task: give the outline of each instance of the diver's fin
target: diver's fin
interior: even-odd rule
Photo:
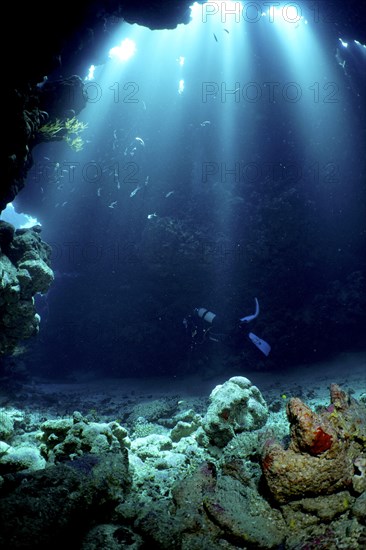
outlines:
[[[271,346],[265,341],[254,334],[249,332],[248,336],[252,342],[264,355],[268,356],[271,350]]]
[[[240,318],[240,322],[245,323],[247,323],[251,321],[256,318],[259,314],[259,304],[257,298],[255,298],[255,303],[256,307],[255,312],[253,315],[245,316],[247,317]]]

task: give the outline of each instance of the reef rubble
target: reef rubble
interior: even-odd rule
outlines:
[[[328,550],[358,550],[364,544],[366,531],[365,480],[366,448],[366,396],[356,400],[335,384],[330,385],[330,405],[319,404],[315,411],[296,396],[284,401],[280,410],[267,403],[258,388],[246,378],[236,376],[212,390],[209,400],[186,400],[172,397],[130,404],[120,418],[98,414],[96,410],[51,417],[38,417],[15,408],[0,409],[0,542],[4,547],[31,548],[26,541],[39,541],[38,547],[57,547],[58,542],[83,550],[142,548],[150,547],[181,550],[241,549]],[[21,510],[25,519],[20,527],[16,519]],[[33,508],[42,520],[31,522]],[[218,434],[217,439],[213,434],[214,423]],[[262,415],[254,417],[253,410]]]

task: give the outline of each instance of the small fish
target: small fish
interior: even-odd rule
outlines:
[[[98,188],[97,192],[97,196],[100,197],[101,196],[101,192],[102,188],[100,188],[102,187]]]
[[[68,201],[64,201],[61,205],[61,207],[64,207],[66,205]]]
[[[67,173],[68,173],[68,170],[67,169],[63,169],[62,172]]]
[[[136,195],[137,193],[141,188],[142,187],[138,186],[130,193],[130,197],[132,197]]]
[[[168,192],[165,196],[165,198],[167,198],[173,195],[174,193],[174,191],[172,191]]]
[[[51,159],[49,157],[45,156],[43,157],[45,161],[46,160],[49,161]]]
[[[207,121],[203,121],[200,125],[202,126],[200,127],[204,127],[211,124],[211,121],[205,120]]]
[[[153,214],[150,214],[147,216],[147,220],[148,218],[149,220],[154,218],[157,217],[158,217],[156,213],[151,213]]]
[[[145,184],[145,186],[148,185],[149,181],[149,176],[147,176],[145,180],[144,186]]]
[[[145,147],[145,143],[143,139],[139,137],[136,137],[135,140],[139,142],[143,147]]]
[[[217,37],[215,33],[213,33],[214,38],[217,43],[218,41]]]
[[[43,187],[40,187],[41,192],[43,195],[44,191]]]
[[[118,179],[117,182],[117,189],[119,190],[121,187],[121,185]]]
[[[117,203],[117,201],[113,201],[109,206],[109,208],[112,208],[113,209]]]
[[[147,111],[146,110],[146,104],[142,99],[143,110]]]
[[[38,87],[39,88],[43,88],[43,87],[48,80],[48,78],[45,74],[45,76],[43,76],[43,80],[35,85]]]
[[[229,29],[228,31],[225,27],[223,30],[227,33],[229,34]]]

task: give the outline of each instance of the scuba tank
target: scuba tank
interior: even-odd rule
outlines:
[[[210,311],[205,308],[197,308],[194,310],[198,317],[199,317],[203,320],[211,324],[212,324],[216,316],[217,315]]]

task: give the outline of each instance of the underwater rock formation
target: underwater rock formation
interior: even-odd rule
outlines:
[[[136,526],[139,532],[152,541],[161,549],[174,549],[255,548],[272,548],[279,545],[284,537],[285,524],[279,511],[273,510],[255,489],[253,484],[246,486],[229,476],[222,475],[212,461],[207,461],[200,464],[194,471],[189,473],[175,484],[172,490],[172,504],[162,507],[162,502],[153,509],[142,510]],[[261,524],[259,528],[257,522]]]
[[[121,452],[130,445],[126,430],[121,425],[116,422],[104,423],[90,422],[84,418],[77,410],[73,415],[73,419],[59,419],[46,421],[41,426],[42,434],[41,439],[42,443],[40,451],[47,458],[48,462],[54,463],[67,459],[71,460],[85,454],[99,455],[111,452]]]
[[[257,423],[248,417],[248,431],[241,431],[222,446],[207,443],[208,437],[203,430],[206,402],[199,402],[198,410],[189,403],[173,397],[165,404],[163,400],[138,402],[135,414],[126,417],[126,427],[116,420],[95,418],[95,414],[75,412],[70,416],[37,419],[16,409],[0,409],[0,545],[12,549],[69,547],[85,550],[105,548],[157,548],[169,550],[235,550],[239,548],[262,550],[358,549],[364,547],[366,518],[365,479],[366,406],[349,397],[335,383],[331,388],[331,405],[314,412],[297,398],[290,399],[286,413],[290,422],[291,442],[287,450],[271,440],[264,444],[269,432],[282,438],[288,429],[284,410],[268,414],[269,420],[259,429],[253,428]],[[265,409],[258,396],[259,391],[246,378],[234,377],[215,390],[214,397],[225,387],[225,402],[229,401],[227,388],[237,385],[236,392],[243,390]],[[70,540],[70,533],[75,527],[77,538]],[[232,416],[233,427],[240,416]],[[243,402],[246,411],[249,399]],[[311,473],[318,486],[309,478]],[[138,415],[143,411],[147,418]]]
[[[77,74],[72,76],[52,81],[47,81],[39,88],[38,97],[41,110],[48,114],[48,120],[56,118],[71,118],[84,109],[87,103],[87,97],[83,80]]]
[[[73,412],[73,417],[44,421],[37,432],[24,430],[28,420],[16,410],[8,411],[0,410],[0,436],[9,442],[0,441],[0,546],[6,548],[59,548],[63,547],[80,548],[78,541],[92,525],[96,517],[102,517],[106,510],[122,502],[130,486],[126,430],[116,422],[100,423],[89,421],[78,412]],[[23,517],[20,528],[18,518]]]
[[[279,511],[272,509],[268,503],[260,496],[252,481],[244,484],[230,475],[223,475],[219,473],[213,463],[207,462],[200,466],[195,473],[175,485],[173,492],[173,499],[177,508],[175,517],[180,528],[182,539],[182,548],[214,548],[216,543],[218,548],[248,547],[253,548],[272,548],[279,545],[283,541],[285,533],[285,523]]]
[[[264,426],[268,417],[268,409],[264,399],[257,387],[253,385],[247,378],[238,376],[231,378],[222,385],[217,386],[211,393],[210,398],[210,404],[203,420],[203,428],[209,438],[210,442],[219,447],[224,447],[235,435],[244,431],[249,431],[256,430]]]
[[[271,495],[277,503],[284,504],[302,497],[321,495],[329,495],[351,487],[355,492],[362,490],[362,465],[365,457],[366,437],[366,410],[364,406],[346,395],[336,384],[332,384],[330,389],[331,405],[319,413],[315,413],[297,398],[292,398],[287,405],[287,415],[291,425],[290,431],[291,437],[290,446],[286,449],[278,442],[270,439],[266,442],[261,463],[264,476]]]
[[[98,525],[92,529],[90,531],[84,539],[81,550],[100,550],[101,548],[105,548],[109,550],[119,550],[123,548],[129,548],[132,550],[138,549],[143,547],[143,541],[141,537],[133,531],[130,527],[113,524],[101,524],[103,525]]]
[[[33,296],[39,292],[46,293],[54,279],[53,272],[50,267],[51,247],[39,238],[40,227],[36,226],[30,229],[16,229],[10,224],[0,221],[0,350],[0,354],[10,354],[15,350],[18,343],[38,333],[40,318],[35,309]]]
[[[85,107],[87,100],[84,90],[84,83],[80,77],[74,75],[69,77],[46,83],[40,88],[35,86],[22,92],[18,90],[14,94],[12,109],[13,124],[9,130],[5,144],[4,159],[4,177],[2,183],[2,189],[0,193],[0,212],[12,201],[24,186],[26,176],[33,163],[31,151],[36,144],[46,139],[40,130],[47,123],[57,118],[62,119],[71,119]],[[64,136],[60,135],[59,140]]]
[[[128,466],[127,451],[100,456],[84,456],[67,464],[53,466],[24,475],[12,476],[4,480],[2,487],[2,496],[0,506],[0,545],[4,548],[60,548],[65,547],[76,548],[78,539],[82,537],[97,515],[103,514],[113,501],[122,500],[128,488]],[[21,516],[21,525],[18,523]]]

